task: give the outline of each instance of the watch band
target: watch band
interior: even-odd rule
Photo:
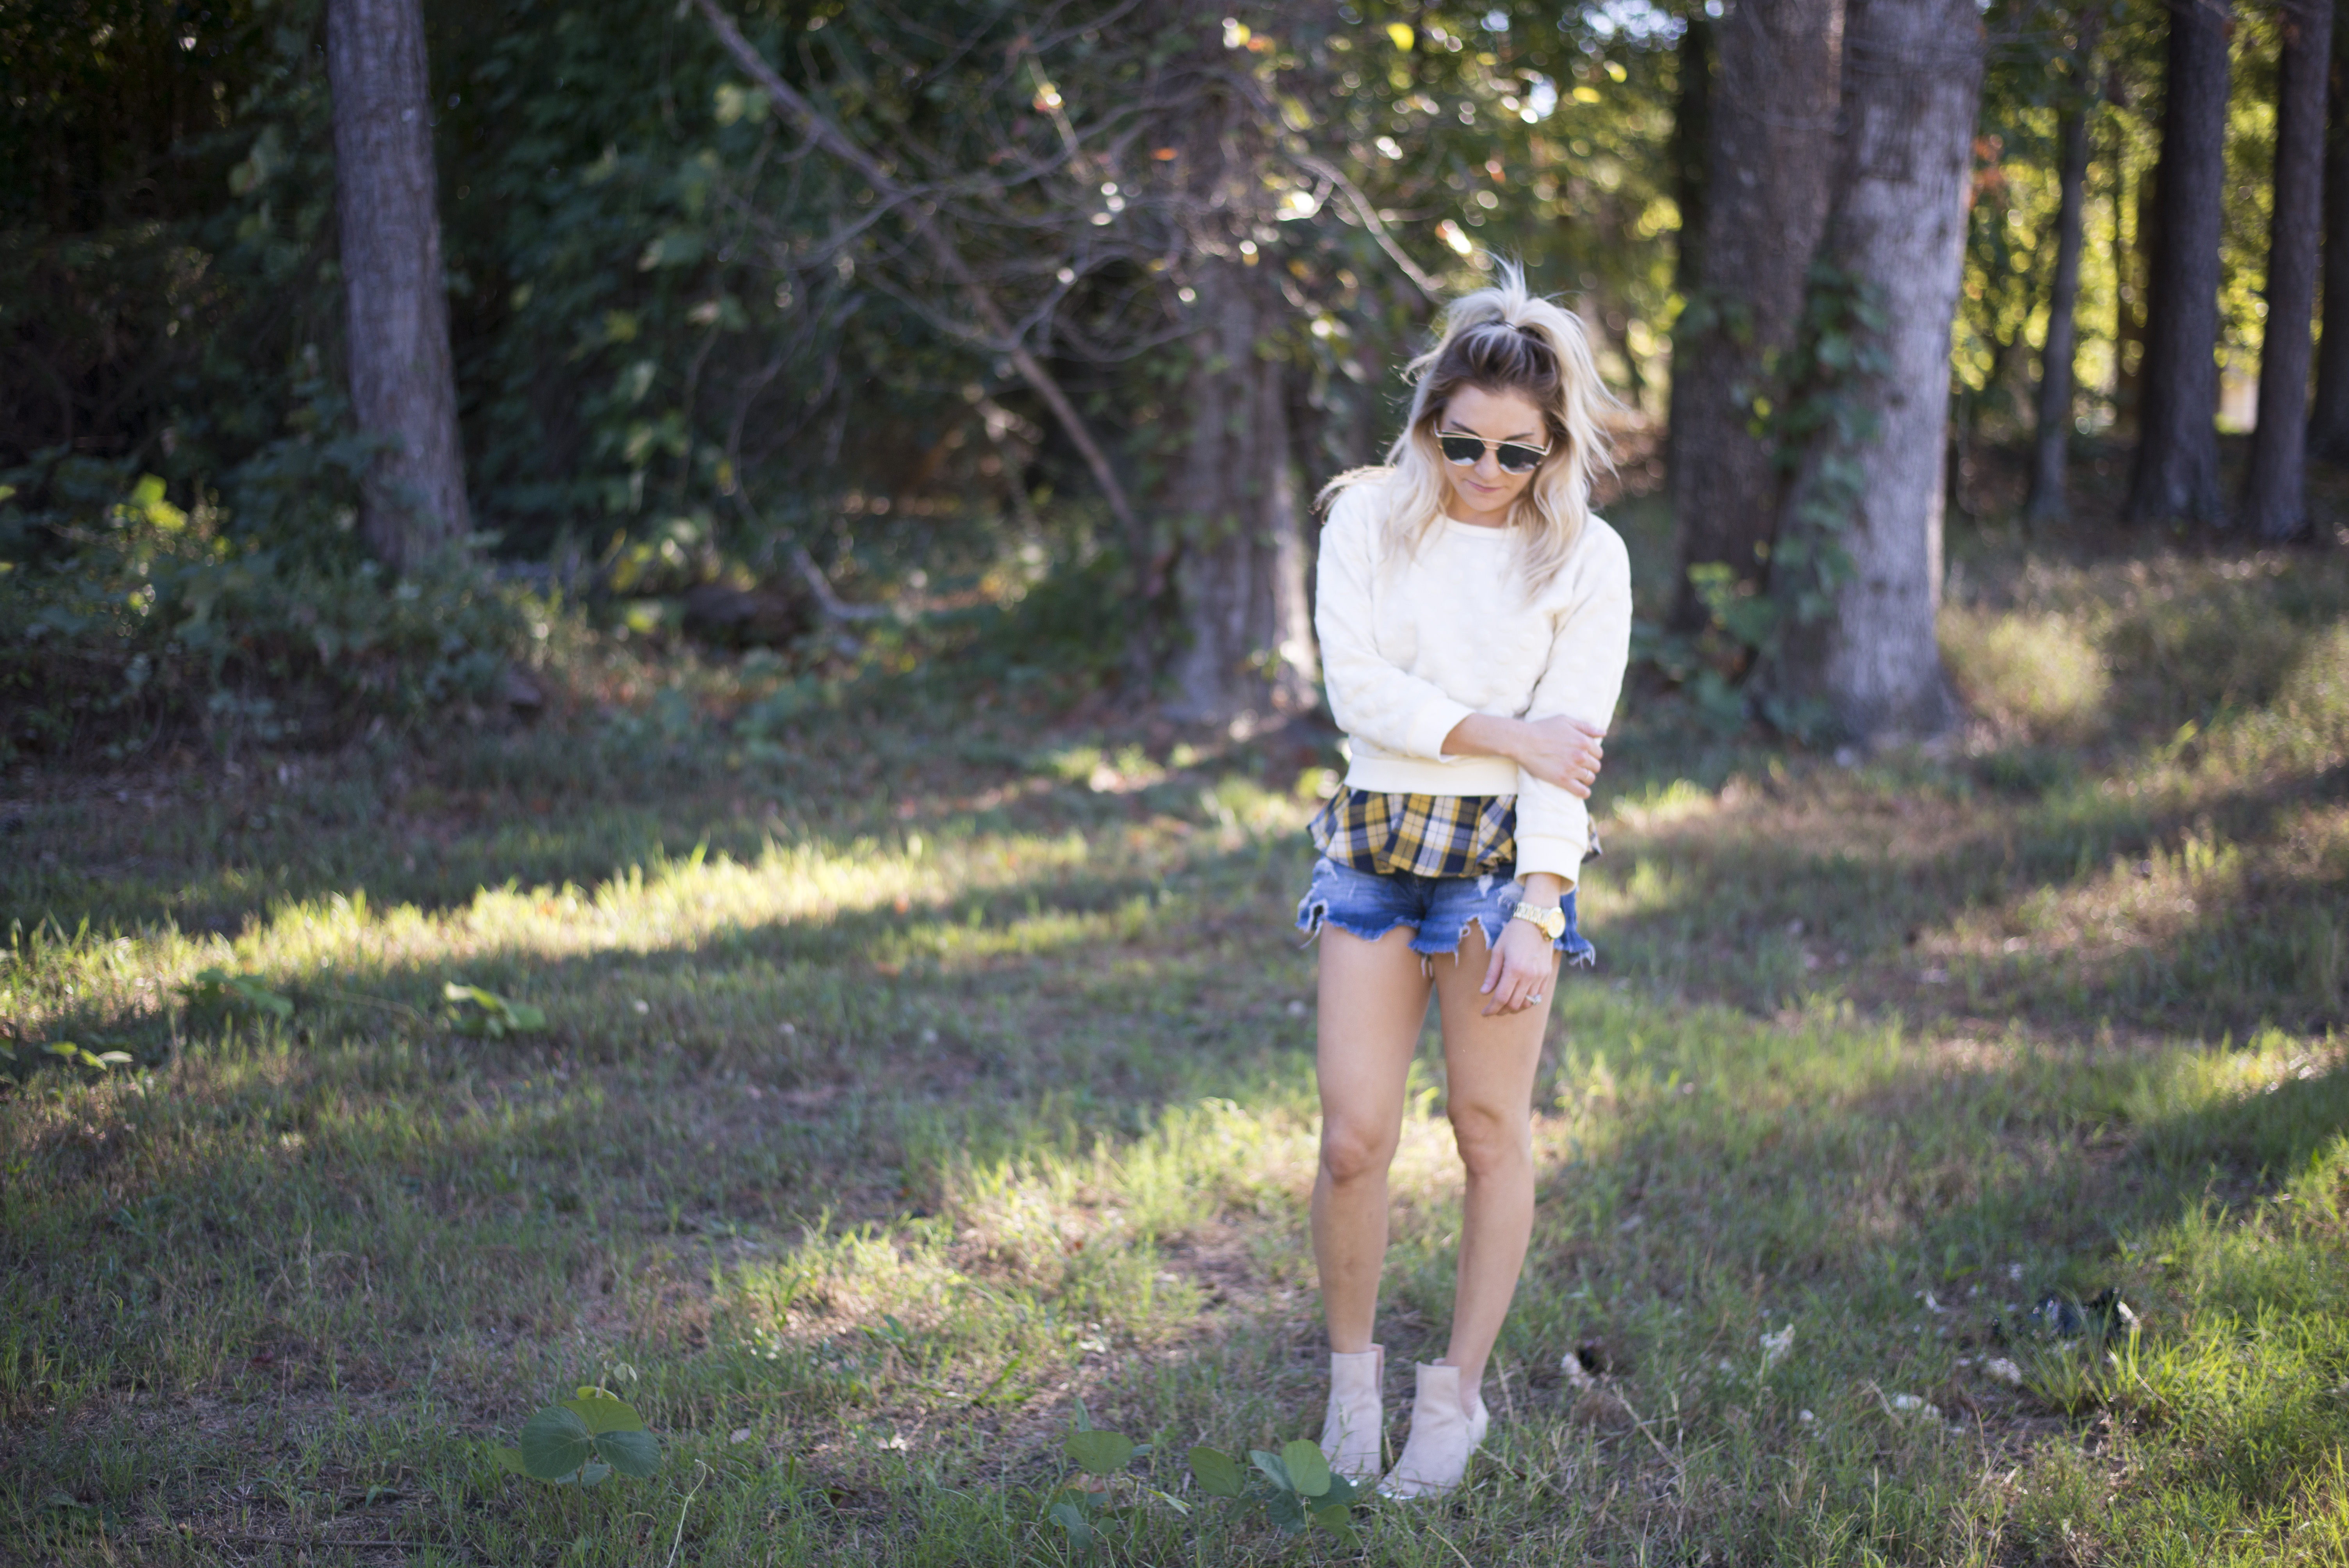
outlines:
[[[1566,920],[1562,906],[1542,907],[1520,901],[1512,911],[1512,919],[1524,919],[1536,925],[1554,943],[1564,934]]]

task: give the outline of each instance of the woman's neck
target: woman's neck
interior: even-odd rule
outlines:
[[[1512,497],[1496,507],[1476,505],[1456,486],[1451,489],[1445,513],[1454,521],[1474,527],[1499,530],[1507,526],[1516,498]]]

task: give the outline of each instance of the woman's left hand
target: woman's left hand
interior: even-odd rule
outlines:
[[[1489,997],[1482,1016],[1510,1015],[1545,1004],[1556,970],[1556,954],[1549,939],[1529,920],[1510,919],[1494,947],[1480,993]]]

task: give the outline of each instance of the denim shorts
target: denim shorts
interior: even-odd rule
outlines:
[[[1413,928],[1411,949],[1423,956],[1456,954],[1471,923],[1481,925],[1488,948],[1495,944],[1525,892],[1520,882],[1492,873],[1455,877],[1428,877],[1408,872],[1383,875],[1352,869],[1324,856],[1317,862],[1308,889],[1298,908],[1297,927],[1309,936],[1318,934],[1325,922],[1365,941],[1375,941],[1403,926]],[[1577,928],[1575,891],[1568,889],[1562,901],[1566,930],[1552,944],[1569,967],[1588,967],[1595,964],[1596,949]]]

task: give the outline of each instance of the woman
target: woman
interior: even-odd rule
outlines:
[[[1316,616],[1331,710],[1351,741],[1346,786],[1312,823],[1320,859],[1299,911],[1299,928],[1319,936],[1318,1074],[1324,1124],[1310,1219],[1331,1349],[1331,1390],[1321,1446],[1339,1472],[1367,1480],[1381,1464],[1383,1355],[1373,1340],[1379,1276],[1388,1233],[1387,1171],[1399,1140],[1406,1081],[1432,986],[1439,1003],[1452,1125],[1467,1179],[1449,1353],[1419,1367],[1409,1441],[1380,1490],[1392,1497],[1437,1496],[1458,1485],[1487,1425],[1480,1382],[1521,1270],[1532,1221],[1531,1095],[1558,956],[1586,965],[1596,954],[1575,927],[1575,884],[1591,838],[1585,804],[1626,665],[1631,610],[1628,558],[1619,536],[1588,511],[1590,477],[1604,457],[1597,416],[1606,399],[1578,322],[1507,271],[1500,284],[1456,301],[1436,347],[1409,366],[1416,385],[1409,422],[1382,466],[1343,474],[1328,487]]]

